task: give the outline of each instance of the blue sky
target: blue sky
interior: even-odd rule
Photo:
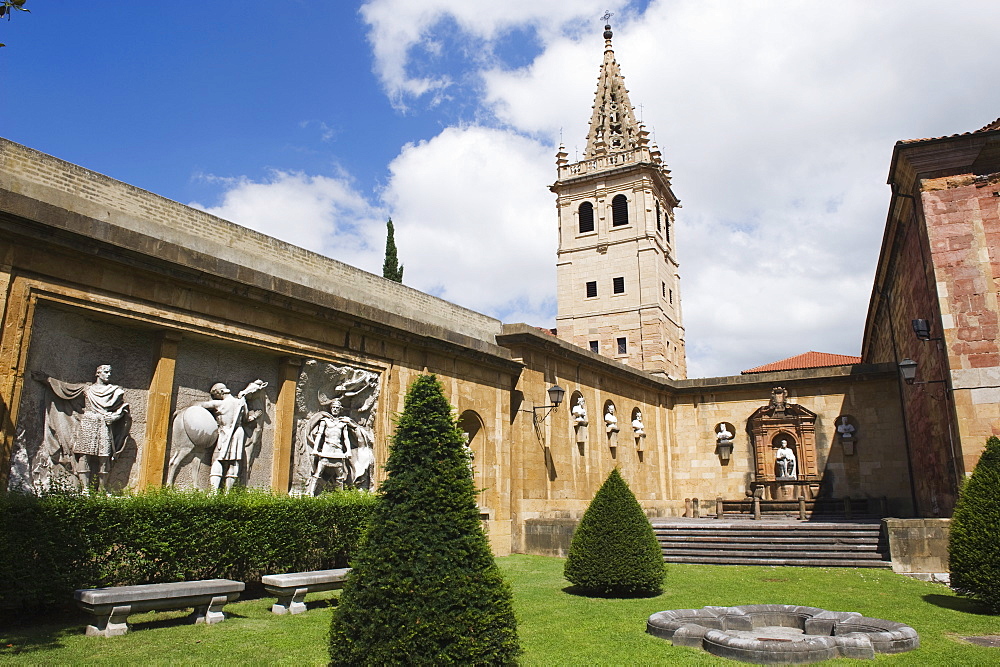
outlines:
[[[0,136],[378,273],[382,257],[385,216],[393,215],[407,284],[508,321],[554,324],[555,263],[554,154],[561,134],[571,156],[582,150],[603,46],[601,13],[613,10],[616,54],[631,93],[673,173],[675,191],[682,201],[676,228],[691,376],[724,375],[808,350],[857,354],[888,202],[887,169],[895,140],[975,130],[1000,115],[1000,86],[996,85],[1000,4],[992,0],[925,1],[683,0],[626,3],[588,0],[407,0],[166,3],[27,0],[30,10],[0,27]]]

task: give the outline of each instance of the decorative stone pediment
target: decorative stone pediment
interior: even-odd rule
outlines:
[[[819,481],[816,452],[815,429],[817,415],[803,406],[787,401],[787,393],[783,387],[776,387],[772,390],[770,401],[753,412],[747,422],[747,431],[753,445],[754,459],[754,488],[763,488],[765,497],[776,499],[804,494],[809,498],[814,494]]]

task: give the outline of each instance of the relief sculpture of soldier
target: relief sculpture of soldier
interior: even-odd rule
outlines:
[[[251,427],[264,411],[248,409],[246,396],[259,392],[268,384],[258,379],[251,383],[235,397],[224,383],[215,383],[210,390],[211,400],[200,403],[199,406],[213,413],[218,424],[218,430],[213,453],[210,475],[211,488],[215,490],[230,490],[239,479],[247,438],[246,428]]]
[[[379,374],[366,369],[309,359],[303,363],[296,389],[296,409],[299,419],[296,429],[296,440],[293,483],[293,493],[316,495],[327,489],[353,488],[371,490],[375,459],[373,424],[379,397]]]
[[[372,451],[372,436],[365,428],[349,417],[342,414],[342,402],[334,397],[326,404],[330,412],[321,412],[315,415],[308,430],[308,443],[313,457],[312,470],[307,489],[308,495],[317,495],[327,484],[338,490],[349,486],[366,489],[370,487],[370,467],[373,462]]]
[[[130,405],[124,400],[124,388],[110,382],[112,369],[110,365],[104,364],[96,367],[94,383],[72,383],[59,380],[37,372],[31,374],[34,379],[47,385],[50,392],[46,413],[44,441],[37,457],[33,472],[36,479],[50,483],[52,473],[61,461],[72,461],[72,469],[84,491],[95,487],[101,491],[106,490],[112,463],[125,447],[131,425]]]
[[[234,397],[225,383],[215,383],[208,392],[212,398],[178,410],[174,415],[171,434],[171,456],[167,472],[167,485],[173,485],[181,468],[196,453],[203,450],[205,460],[211,453],[210,487],[214,490],[229,490],[240,480],[247,481],[254,451],[260,446],[263,429],[263,416],[267,402],[263,390],[269,384],[259,379],[250,383]]]

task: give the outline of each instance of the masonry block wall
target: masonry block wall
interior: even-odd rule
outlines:
[[[672,488],[678,498],[699,498],[704,509],[711,510],[717,497],[736,499],[746,496],[755,468],[754,451],[746,423],[755,410],[769,403],[770,388],[780,383],[788,392],[788,402],[798,404],[816,414],[816,451],[821,497],[886,498],[892,515],[907,516],[914,512],[899,400],[895,391],[895,372],[890,366],[856,367],[849,366],[723,378],[698,379],[678,382],[671,417],[673,440],[670,447]],[[736,426],[733,455],[728,463],[716,454],[715,427],[722,421]],[[846,450],[836,437],[836,418],[847,414],[858,426],[856,447]]]
[[[864,361],[897,363],[906,357],[917,362],[917,380],[912,384],[900,383],[910,455],[920,516],[948,516],[953,508],[961,478],[973,468],[988,436],[1000,433],[1000,310],[996,304],[1000,264],[996,245],[1000,237],[1000,132],[989,130],[938,139],[901,142],[895,147],[890,174],[893,195],[864,338],[863,353]],[[931,341],[918,341],[911,327],[912,319],[925,319],[931,323]]]

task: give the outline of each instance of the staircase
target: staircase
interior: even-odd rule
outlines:
[[[815,522],[778,520],[654,519],[653,526],[666,562],[710,564],[890,568],[891,564],[885,539],[882,535],[880,522],[870,521]]]

